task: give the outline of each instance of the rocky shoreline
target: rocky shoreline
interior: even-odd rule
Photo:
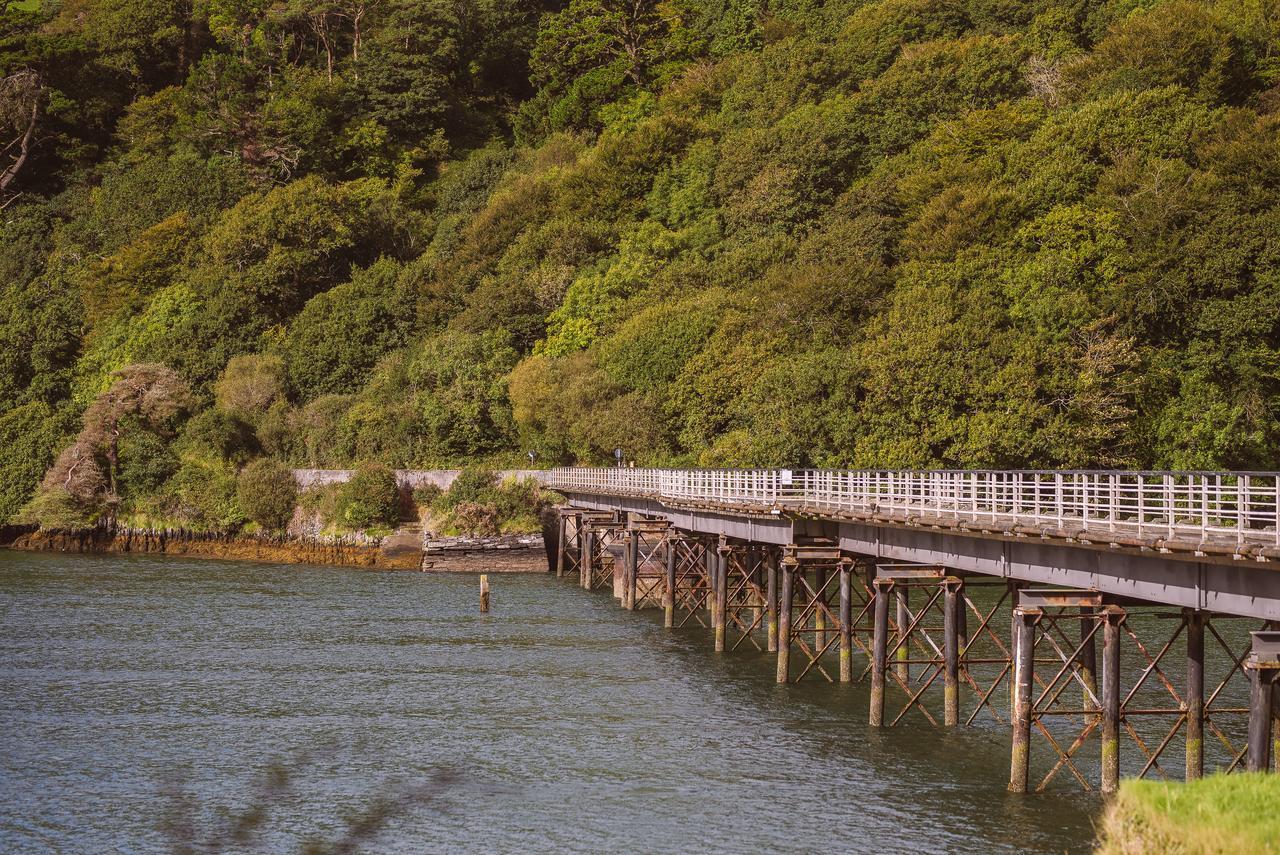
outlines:
[[[273,563],[311,564],[376,569],[439,572],[546,572],[548,565],[542,535],[517,535],[488,538],[425,538],[418,533],[416,540],[406,531],[381,539],[340,539],[258,536],[170,530],[157,531],[99,528],[68,530],[47,530],[28,527],[7,527],[0,531],[0,546],[22,550],[73,553],[116,553],[151,554]]]

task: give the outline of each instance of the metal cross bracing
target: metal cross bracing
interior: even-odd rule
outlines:
[[[984,712],[999,725],[1007,722],[997,707],[1012,664],[1010,648],[1000,630],[1009,623],[999,615],[1012,590],[1003,580],[970,579],[948,572],[945,568],[881,563],[875,570],[874,596],[884,598],[884,608],[874,608],[871,657],[866,669],[872,675],[871,724],[898,725],[913,709],[931,725],[971,725]],[[886,722],[886,686],[897,687],[905,701]],[[985,597],[980,604],[968,595],[976,588],[1000,592],[993,598]],[[910,591],[919,592],[913,609]]]
[[[1136,777],[1157,776],[1169,780],[1175,764],[1167,760],[1170,749],[1182,743],[1182,778],[1193,779],[1203,775],[1207,756],[1212,768],[1228,772],[1241,768],[1248,746],[1241,741],[1249,710],[1239,702],[1244,682],[1242,664],[1249,651],[1236,652],[1224,640],[1211,614],[1188,609],[1174,615],[1149,605],[1111,602],[1096,592],[1029,590],[1020,592],[1014,620],[1015,662],[1014,714],[1010,790],[1026,791],[1031,784],[1030,767],[1033,734],[1051,749],[1053,761],[1034,789],[1044,791],[1064,770],[1085,790],[1115,791],[1120,778],[1122,753],[1135,750],[1125,768]],[[1218,655],[1206,658],[1206,636],[1222,647]],[[1172,674],[1173,661],[1183,656],[1184,675]],[[1102,645],[1102,669],[1096,668],[1096,647]],[[1097,741],[1096,760],[1084,748]],[[1206,744],[1206,730],[1218,740]]]
[[[920,718],[935,724],[1010,724],[1012,732],[1010,789],[1041,790],[1073,781],[1084,789],[1114,790],[1121,773],[1141,777],[1198,777],[1207,771],[1264,770],[1280,760],[1280,634],[1274,625],[1243,640],[1249,619],[1165,606],[1096,591],[1028,588],[1024,581],[930,565],[875,562],[844,552],[826,535],[781,547],[676,529],[669,520],[633,512],[628,522],[619,514],[589,512],[562,518],[560,562],[576,543],[584,584],[598,588],[612,583],[614,556],[622,563],[618,591],[631,606],[662,601],[666,627],[691,624],[713,629],[719,651],[759,645],[763,628],[766,648],[776,652],[779,682],[833,677],[830,653],[839,648],[839,680],[853,681],[855,649],[869,658],[858,678],[872,677],[871,725],[896,724]],[[885,721],[885,689],[904,698]]]
[[[593,514],[583,516],[583,527],[581,536],[580,585],[587,590],[607,589],[612,591],[613,585],[615,559],[613,549],[625,540],[626,520],[621,514]]]
[[[832,682],[852,682],[852,652],[855,645],[865,652],[867,648],[863,639],[868,629],[861,625],[869,611],[867,592],[860,575],[855,573],[855,561],[832,543],[810,543],[785,546],[777,571],[777,659],[776,678],[779,683],[798,682],[810,676]],[[838,677],[833,677],[824,660],[833,650],[838,652]],[[793,648],[802,658],[798,668],[792,668]],[[768,597],[768,609],[772,611],[772,598]]]
[[[737,544],[723,543],[717,549],[716,605],[713,616],[716,651],[735,650],[744,645],[749,645],[758,651],[765,651],[769,643],[764,637],[770,625],[770,611],[768,607],[768,575],[771,568],[776,568],[778,558],[776,548],[754,544]],[[776,621],[772,625],[776,634]]]
[[[558,537],[555,569],[557,578],[579,573],[582,551],[582,546],[580,538],[583,525],[583,512],[570,507],[561,507],[558,512]]]
[[[671,527],[670,522],[660,518],[640,518],[631,520],[626,531],[624,547],[624,568],[621,599],[623,607],[629,609],[642,608],[646,602],[654,606],[665,605],[667,579],[665,570],[668,541],[667,533]]]
[[[682,627],[693,624],[709,628],[714,570],[713,560],[718,540],[686,534],[673,529],[668,534],[668,551],[666,555],[666,570],[667,586],[672,593],[664,604],[664,624],[668,627]]]

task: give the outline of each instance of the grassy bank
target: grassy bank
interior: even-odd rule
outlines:
[[[1170,784],[1139,780],[1125,781],[1103,820],[1102,841],[1098,851],[1104,855],[1129,855],[1133,853],[1265,853],[1280,850],[1280,775],[1216,775],[1188,784]]]

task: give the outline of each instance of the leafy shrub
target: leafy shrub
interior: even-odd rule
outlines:
[[[227,364],[215,386],[215,394],[218,407],[230,414],[250,422],[256,422],[278,401],[284,397],[286,378],[285,366],[282,358],[274,354],[247,354],[232,358]]]
[[[498,511],[491,505],[472,502],[462,502],[454,507],[451,516],[452,526],[460,533],[478,536],[490,536],[499,534],[501,529]]]
[[[212,455],[239,465],[244,463],[259,451],[259,443],[252,427],[236,415],[219,409],[208,409],[191,418],[184,427],[179,437],[177,445],[184,450],[193,451]]]
[[[237,479],[237,497],[241,509],[248,518],[269,530],[281,530],[287,526],[297,504],[298,494],[296,482],[292,471],[274,459],[260,458],[247,465]]]
[[[504,533],[526,533],[539,530],[539,513],[542,507],[550,502],[550,496],[535,481],[510,479],[498,484],[495,471],[481,467],[470,467],[462,470],[448,490],[440,493],[434,498],[431,507],[446,532],[482,536]]]
[[[156,512],[166,522],[173,520],[193,528],[214,531],[224,531],[238,528],[246,519],[237,499],[237,475],[235,466],[226,461],[189,454],[184,460],[180,468],[165,485],[154,503]]]
[[[356,529],[362,529],[374,526],[393,526],[398,522],[400,494],[394,471],[384,465],[373,463],[361,463],[350,478],[339,490],[336,511],[337,522]]]

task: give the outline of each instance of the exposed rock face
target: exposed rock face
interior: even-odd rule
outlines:
[[[12,543],[13,548],[22,549],[85,553],[142,553],[257,561],[275,563],[300,563],[390,569],[420,569],[420,553],[384,555],[381,544],[348,544],[313,540],[212,534],[175,530],[163,531],[112,530],[105,527],[79,530],[38,530],[19,535]]]
[[[430,538],[426,541],[421,564],[423,571],[446,572],[478,572],[489,573],[512,572],[544,572],[548,570],[547,556],[541,534],[485,537],[461,537]]]

